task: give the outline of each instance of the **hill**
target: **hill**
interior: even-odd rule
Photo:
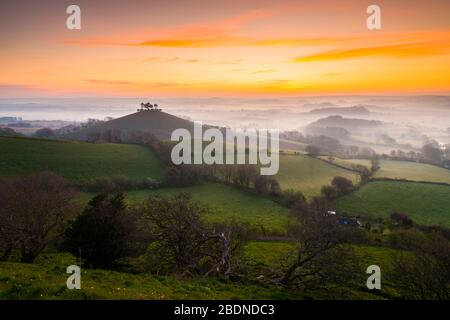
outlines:
[[[23,135],[19,133],[8,127],[0,127],[0,136],[7,137],[18,137],[23,136]]]
[[[377,127],[383,124],[381,121],[375,120],[370,120],[354,118],[345,118],[339,115],[335,115],[320,119],[310,124],[309,126],[328,127],[338,127],[346,129],[351,131],[353,129],[364,127]]]
[[[336,203],[337,208],[355,215],[369,215],[375,217],[387,218],[393,210],[408,214],[416,223],[427,225],[441,225],[450,227],[450,186],[436,185],[424,183],[389,181],[374,181],[365,185],[360,189],[348,195],[338,199]]]
[[[134,132],[143,132],[150,133],[161,139],[170,139],[171,134],[175,129],[182,128],[186,129],[192,132],[194,124],[193,122],[159,111],[141,111],[119,118],[97,124],[66,135],[67,138],[82,140],[87,140],[90,136],[95,134],[113,130],[120,132],[121,136],[125,138],[130,134]]]
[[[28,138],[12,138],[0,137],[0,176],[10,176],[33,173],[50,170],[74,182],[80,182],[84,180],[102,176],[119,175],[124,175],[134,179],[142,179],[148,177],[158,179],[162,177],[163,167],[152,152],[147,148],[135,145],[115,144],[97,144]]]
[[[296,190],[302,191],[305,196],[309,197],[319,195],[321,187],[330,183],[335,176],[342,176],[351,180],[356,184],[359,180],[358,175],[354,172],[333,165],[306,155],[280,155],[280,168],[276,178],[279,182],[282,189],[286,189],[290,188]]]
[[[370,112],[365,106],[361,105],[356,105],[358,106],[346,107],[337,107],[319,108],[309,111],[310,114],[319,115],[347,115],[362,116],[366,116],[370,115]]]

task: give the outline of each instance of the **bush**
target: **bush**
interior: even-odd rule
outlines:
[[[337,190],[332,186],[326,185],[321,188],[321,192],[322,196],[323,196],[328,200],[335,198],[337,194]]]
[[[306,199],[301,191],[297,191],[292,189],[288,189],[281,192],[279,202],[283,205],[288,207],[292,207],[294,205],[299,202],[304,202],[307,200]]]
[[[141,240],[141,235],[138,231],[139,216],[131,212],[126,210],[123,194],[110,195],[106,193],[93,198],[83,212],[72,224],[65,233],[62,249],[68,251],[77,256],[81,254],[82,257],[88,266],[98,268],[111,268],[115,266],[115,261],[124,257],[141,253],[145,249],[145,244]]]
[[[194,167],[189,165],[182,165],[180,166],[173,166],[168,168],[165,173],[163,180],[165,186],[172,187],[184,187],[194,185],[200,182],[200,176]]]
[[[395,221],[398,227],[410,228],[414,225],[413,221],[409,218],[407,214],[404,213],[394,212],[390,214],[391,219]]]
[[[82,186],[82,188],[89,192],[100,193],[121,192],[138,189],[140,184],[128,177],[120,175],[117,175],[109,177],[101,177],[95,178],[89,181]]]
[[[142,184],[143,188],[152,190],[157,189],[161,187],[161,182],[151,178],[152,177],[147,177],[143,182]]]
[[[349,193],[353,191],[354,189],[354,187],[352,181],[344,177],[339,176],[335,176],[337,177],[334,177],[331,184],[336,190],[339,195],[344,195]]]

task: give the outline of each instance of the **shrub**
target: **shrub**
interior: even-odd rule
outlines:
[[[354,189],[354,187],[352,181],[344,177],[339,176],[335,176],[337,177],[334,177],[331,184],[336,190],[339,195],[344,195],[349,193],[353,191]]]
[[[130,190],[134,190],[139,188],[139,184],[130,178],[125,176],[119,175],[109,177],[108,176],[95,178],[85,183],[82,188],[89,192],[99,193],[118,192],[122,192]]]
[[[102,194],[93,198],[83,212],[72,224],[65,233],[62,249],[68,251],[77,256],[81,253],[82,257],[88,266],[99,268],[113,268],[116,260],[131,255],[140,253],[143,249],[143,245],[139,240],[141,234],[138,231],[138,225],[139,217],[126,210],[126,208],[123,195],[119,193],[114,195],[106,194]]]

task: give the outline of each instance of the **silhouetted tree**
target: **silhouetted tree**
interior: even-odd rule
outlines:
[[[344,226],[337,223],[335,217],[327,214],[328,209],[326,205],[317,198],[312,203],[300,202],[295,205],[292,210],[292,215],[297,218],[299,222],[290,226],[290,233],[297,244],[297,249],[292,258],[293,262],[285,272],[279,283],[286,285],[291,285],[310,289],[323,286],[328,287],[334,284],[341,286],[351,286],[352,282],[358,279],[358,275],[359,267],[351,248],[343,245],[361,239],[361,231],[351,226]]]
[[[85,263],[89,266],[97,268],[110,268],[114,267],[116,260],[131,255],[141,254],[146,246],[135,238],[140,234],[137,232],[139,217],[126,210],[123,194],[117,194],[113,195],[105,193],[94,197],[83,212],[66,231],[62,248],[78,256],[80,250]]]

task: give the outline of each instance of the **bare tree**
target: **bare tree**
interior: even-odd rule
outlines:
[[[7,259],[9,254],[14,247],[20,247],[21,253],[21,262],[32,263],[35,259],[55,237],[58,232],[62,232],[61,228],[66,221],[70,217],[72,206],[72,200],[75,194],[64,179],[50,172],[45,172],[40,174],[9,180],[5,180],[0,183],[0,235],[1,241],[5,246],[5,253],[3,258]]]
[[[336,218],[332,215],[328,215],[326,206],[318,200],[314,200],[311,204],[305,202],[298,202],[292,211],[293,215],[298,218],[299,222],[291,228],[291,233],[297,244],[297,248],[293,261],[282,277],[278,282],[284,285],[291,285],[311,289],[322,286],[330,286],[333,284],[341,284],[349,285],[356,275],[361,271],[350,247],[344,244],[355,240],[360,234],[356,228],[348,226],[343,226],[337,223]]]
[[[393,271],[391,275],[391,279],[404,298],[411,299],[432,300],[430,299],[445,300],[450,299],[450,244],[448,240],[438,233],[434,233],[427,235],[423,235],[417,234],[417,241],[409,241],[402,245],[409,250],[402,251],[395,256],[393,262]]]
[[[141,209],[149,224],[154,240],[150,247],[150,271],[169,273],[173,272],[185,275],[199,273],[207,276],[219,273],[229,275],[232,270],[231,258],[242,244],[244,240],[242,227],[221,225],[212,227],[205,224],[200,216],[207,210],[192,199],[186,193],[177,195],[170,199],[152,195]]]

